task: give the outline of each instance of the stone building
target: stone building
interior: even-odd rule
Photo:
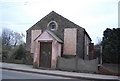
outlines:
[[[33,54],[33,61],[34,67],[38,67],[37,68],[41,67],[48,68],[52,68],[52,69],[56,68],[57,62],[57,58],[60,57],[71,58],[75,58],[77,57],[85,60],[88,59],[92,59],[93,54],[93,43],[90,42],[92,41],[85,29],[79,26],[67,19],[53,11],[47,15],[39,21],[26,31],[27,32],[26,41],[26,47],[27,51],[31,51],[29,52]]]

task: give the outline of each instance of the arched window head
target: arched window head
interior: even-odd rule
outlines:
[[[48,24],[48,28],[52,30],[56,30],[58,26],[56,22],[54,21],[50,21]]]

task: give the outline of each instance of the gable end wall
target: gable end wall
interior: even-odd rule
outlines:
[[[42,30],[42,32],[46,30],[47,28],[48,30],[47,26],[50,21],[56,21],[58,25],[58,29],[54,31],[52,31],[53,33],[57,35],[60,39],[64,41],[64,29],[67,28],[77,28],[77,43],[76,48],[77,48],[76,52],[77,54],[80,58],[84,58],[84,28],[81,27],[77,25],[65,18],[57,14],[53,13],[52,13],[50,14],[49,14],[43,18],[30,28],[27,30],[26,44],[26,48],[29,52],[30,51],[31,41],[31,30]]]

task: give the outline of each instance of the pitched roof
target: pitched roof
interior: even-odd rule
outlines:
[[[84,28],[84,32],[88,37],[91,41],[92,41],[92,40],[89,35]]]
[[[54,39],[60,43],[63,43],[63,41],[51,31],[47,30],[43,31],[46,32],[54,38]],[[39,37],[42,35],[40,34],[34,41]]]

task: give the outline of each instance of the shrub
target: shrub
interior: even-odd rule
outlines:
[[[3,60],[8,58],[8,55],[9,51],[7,50],[2,50],[2,58]]]
[[[21,60],[21,59],[25,58],[25,49],[24,45],[19,45],[19,46],[15,51],[12,56],[13,59]]]

